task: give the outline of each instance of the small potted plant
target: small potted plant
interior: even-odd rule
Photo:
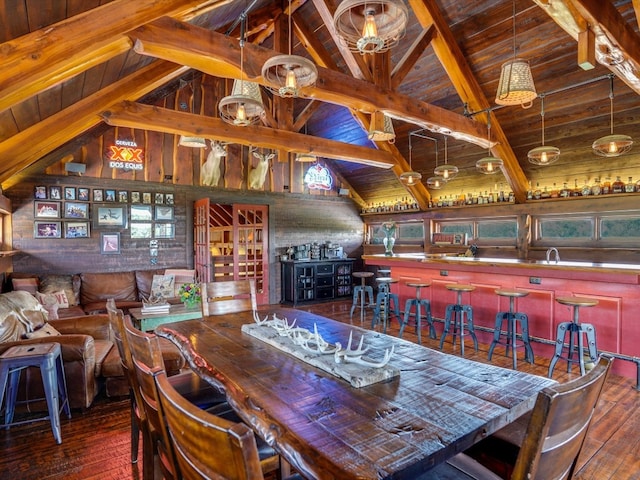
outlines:
[[[186,283],[181,285],[179,292],[180,299],[186,308],[189,309],[195,308],[199,306],[202,300],[200,284],[196,283]]]

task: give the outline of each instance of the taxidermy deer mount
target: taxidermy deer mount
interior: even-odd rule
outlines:
[[[248,185],[250,189],[262,189],[264,184],[269,167],[269,161],[275,157],[275,152],[267,153],[260,153],[254,150],[252,152],[253,156],[259,159],[259,161],[256,167],[251,167],[248,176]]]
[[[204,186],[217,186],[221,177],[220,166],[221,158],[227,155],[226,145],[218,141],[210,141],[210,151],[205,162],[201,167],[200,176],[200,183]]]

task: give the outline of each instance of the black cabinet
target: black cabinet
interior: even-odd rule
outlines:
[[[353,259],[346,259],[342,260],[306,261],[282,261],[282,302],[296,305],[303,302],[330,300],[342,297],[348,297],[352,295],[352,283]]]

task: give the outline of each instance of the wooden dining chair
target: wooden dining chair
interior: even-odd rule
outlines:
[[[422,478],[436,479],[455,478],[529,480],[557,480],[571,479],[574,474],[578,458],[613,359],[603,354],[593,370],[577,379],[540,391],[525,428],[520,428],[522,422],[516,422],[484,440],[462,454],[457,455],[445,463],[428,472]]]
[[[241,280],[239,281],[225,281],[202,283],[201,286],[203,316],[216,315],[252,310],[256,311],[257,307],[255,280]]]

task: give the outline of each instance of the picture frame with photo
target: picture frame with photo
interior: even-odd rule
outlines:
[[[130,234],[131,238],[152,238],[152,223],[131,223],[130,230]]]
[[[172,193],[166,193],[165,196],[165,204],[168,205],[174,205],[174,194]]]
[[[171,223],[154,223],[154,238],[160,238],[171,239],[175,238],[175,224]]]
[[[89,219],[89,203],[69,202],[65,202],[64,209],[64,218],[81,219]]]
[[[58,186],[50,186],[49,189],[49,199],[52,200],[62,200],[62,187]]]
[[[172,221],[174,218],[174,206],[159,205],[155,205],[155,221]]]
[[[108,233],[101,233],[100,244],[100,250],[101,254],[120,254],[120,232],[110,232]]]
[[[144,192],[142,195],[142,203],[145,204],[150,204],[152,203],[151,199],[152,199],[151,193],[149,192]]]
[[[90,192],[89,188],[85,188],[79,187],[77,190],[77,200],[80,201],[88,201],[90,200],[89,193]]]
[[[136,191],[132,191],[131,194],[131,203],[141,203],[141,196],[140,192]]]
[[[45,186],[35,186],[34,193],[34,198],[40,200],[46,199],[48,198],[47,193],[47,187]]]
[[[35,221],[34,224],[34,238],[61,238],[62,229],[61,228],[61,222],[41,221]]]
[[[106,189],[104,193],[104,201],[109,202],[115,202],[116,200],[116,191],[112,189]]]
[[[155,195],[154,199],[155,199],[154,203],[157,204],[163,204],[164,202],[164,194],[162,193],[155,193]]]
[[[127,226],[127,211],[126,206],[116,206],[108,204],[95,204],[93,210],[94,228],[115,227],[119,227],[123,228]]]
[[[68,186],[64,187],[64,199],[68,201],[72,201],[76,200],[76,188],[74,187],[73,187]]]
[[[102,189],[93,189],[93,201],[96,202],[103,202],[104,200],[104,194]]]
[[[118,191],[118,201],[121,203],[127,203],[128,201],[128,191]]]
[[[60,218],[61,214],[61,203],[53,201],[34,201],[34,218]]]
[[[65,238],[90,238],[90,221],[70,221],[64,223],[65,232],[64,234]]]
[[[151,205],[131,205],[130,210],[130,219],[133,223],[133,221],[145,221],[149,222],[153,220],[152,209]]]

